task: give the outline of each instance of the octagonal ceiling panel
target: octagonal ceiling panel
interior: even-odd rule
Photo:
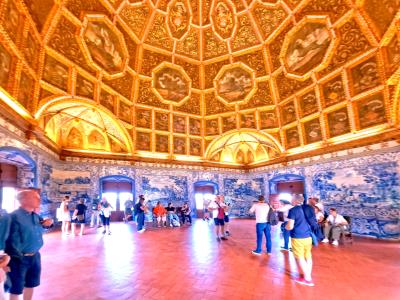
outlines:
[[[217,75],[214,81],[214,84],[216,91],[217,96],[224,102],[227,104],[233,104],[246,102],[254,93],[256,89],[254,78],[254,71],[247,66],[242,63],[236,63],[230,65],[224,66]]]
[[[329,59],[333,53],[335,42],[334,43],[335,33],[331,28],[328,20],[325,16],[320,17],[314,16],[304,18],[299,24],[289,31],[285,38],[280,55],[281,61],[285,68],[287,74],[296,78],[300,78],[304,79],[310,76],[313,71],[318,71],[324,68],[329,63]]]
[[[81,40],[84,51],[89,62],[96,68],[103,71],[109,76],[122,74],[125,70],[128,62],[128,53],[124,38],[122,34],[118,30],[106,16],[91,15],[87,15],[83,24],[81,32]]]
[[[189,98],[191,90],[191,80],[182,67],[167,63],[164,63],[154,69],[153,74],[153,84],[152,86],[154,91],[161,101],[165,103],[170,103],[176,105],[180,105]]]
[[[210,17],[213,29],[216,34],[222,39],[227,39],[231,37],[234,31],[237,24],[236,11],[234,4],[228,0],[214,0],[211,9]]]
[[[168,14],[167,23],[167,27],[171,36],[178,40],[182,39],[188,32],[192,17],[190,6],[188,0],[173,0],[168,4],[168,8],[167,12]]]

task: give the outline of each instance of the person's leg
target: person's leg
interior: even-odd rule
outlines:
[[[332,226],[330,224],[326,223],[324,227],[324,238],[328,240],[329,240]]]
[[[272,248],[271,231],[271,225],[268,223],[266,223],[266,225],[264,229],[264,233],[266,237],[266,245],[267,253],[270,254],[271,254]]]
[[[284,222],[283,222],[281,226],[281,229],[284,240],[284,246],[283,248],[287,250],[289,249],[289,243],[290,231],[286,230],[285,225],[286,227],[287,222],[288,221]]]
[[[74,221],[71,225],[71,234],[74,235],[75,235],[76,224]]]
[[[338,245],[338,242],[340,238],[341,233],[343,232],[343,228],[340,226],[334,226],[333,228],[332,226],[331,233],[333,241],[334,246],[335,245]]]
[[[264,227],[264,223],[256,223],[256,250],[255,248],[254,252],[259,253],[261,253],[262,237]]]
[[[90,227],[93,227],[95,223],[96,216],[95,215],[95,211],[92,211],[90,223]]]
[[[143,213],[139,213],[137,217],[137,223],[138,221],[137,230],[140,231],[143,229],[143,223],[144,215]]]
[[[311,252],[312,244],[312,238],[307,238],[305,239],[292,239],[292,245],[293,253],[295,257],[300,270],[300,275],[303,274],[305,280],[299,279],[295,281],[302,284],[313,285],[311,276],[312,264]]]
[[[188,215],[187,215],[189,223],[192,224],[192,218],[190,214]]]
[[[33,298],[33,296],[34,288],[24,288],[23,296],[23,300],[32,300]]]
[[[83,223],[81,223],[80,226],[80,235],[83,235],[84,233],[85,224]]]
[[[96,219],[96,226],[99,227],[101,226],[100,223],[101,216],[99,212],[100,211],[95,211]]]

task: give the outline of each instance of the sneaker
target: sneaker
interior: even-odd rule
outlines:
[[[108,232],[108,235],[111,235],[111,232]]]
[[[146,230],[144,228],[140,230],[139,229],[138,233],[142,233]]]
[[[324,243],[329,243],[329,239],[324,238],[321,242]]]
[[[101,233],[104,234],[106,233],[106,230],[105,230]]]
[[[332,243],[333,246],[338,246],[339,244],[337,240],[334,240]]]
[[[295,282],[303,285],[310,286],[314,286],[314,282],[312,281],[305,280],[304,278],[299,278],[295,280]]]
[[[219,242],[222,240],[220,239],[222,238],[218,237],[215,239]]]
[[[291,250],[289,248],[281,247],[280,246],[280,250],[283,251],[289,252]]]
[[[258,251],[254,250],[253,249],[252,254],[260,256],[261,254],[261,252],[256,252]]]
[[[265,253],[269,256],[273,254],[271,252],[267,252]]]
[[[221,240],[227,240],[229,239],[225,236],[223,236],[222,235]]]
[[[230,232],[228,231],[225,232],[226,236],[230,236]]]
[[[171,225],[170,223],[170,227],[173,227],[172,223]]]

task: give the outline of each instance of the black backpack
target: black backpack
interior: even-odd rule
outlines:
[[[270,223],[271,226],[274,226],[278,224],[279,222],[278,218],[276,214],[273,210],[271,206],[270,207],[267,218],[267,222]]]

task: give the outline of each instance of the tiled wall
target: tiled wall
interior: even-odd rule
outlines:
[[[82,197],[90,200],[99,194],[99,181],[102,176],[122,175],[132,178],[135,183],[135,195],[144,194],[153,201],[170,199],[178,205],[186,199],[194,206],[193,184],[198,181],[211,181],[218,184],[220,192],[226,195],[226,200],[233,204],[232,214],[238,216],[247,216],[248,207],[261,194],[269,195],[269,181],[275,177],[284,174],[293,174],[305,177],[307,195],[314,195],[320,197],[327,208],[336,207],[339,213],[353,217],[353,232],[383,238],[399,238],[400,188],[400,151],[396,148],[381,154],[370,154],[366,156],[340,160],[333,158],[326,162],[322,160],[287,167],[281,166],[266,167],[246,173],[234,170],[218,169],[207,169],[196,167],[140,163],[133,166],[128,162],[116,162],[94,159],[69,159],[64,162],[58,160],[54,154],[24,140],[24,136],[0,126],[0,147],[11,146],[20,149],[29,155],[37,164],[38,186],[42,190],[43,214],[53,215],[63,196],[69,193],[73,198]],[[21,184],[28,186],[33,184],[31,172],[19,172]]]

